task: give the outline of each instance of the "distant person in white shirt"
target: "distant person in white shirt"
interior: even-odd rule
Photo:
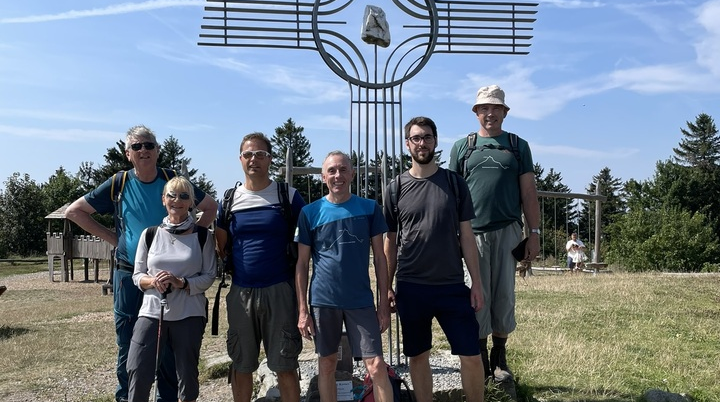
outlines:
[[[567,266],[571,271],[571,272],[582,267],[585,256],[585,246],[583,242],[579,240],[576,233],[571,233],[571,239],[566,243],[567,257]]]

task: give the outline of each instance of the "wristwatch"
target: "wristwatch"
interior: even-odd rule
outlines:
[[[181,289],[186,289],[188,286],[188,280],[184,277],[182,278],[183,284],[183,285]]]
[[[540,235],[541,232],[539,228],[532,228],[530,231],[530,233],[536,233],[536,234]]]

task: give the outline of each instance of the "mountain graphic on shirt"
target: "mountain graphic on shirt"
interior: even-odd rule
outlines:
[[[483,169],[509,169],[509,166],[505,166],[500,162],[496,161],[492,156],[487,156],[482,162],[478,163],[478,165],[477,166]]]
[[[359,237],[352,234],[346,229],[342,229],[339,236],[331,243],[324,249],[329,249],[338,244],[347,244],[364,243],[363,239],[359,238]]]

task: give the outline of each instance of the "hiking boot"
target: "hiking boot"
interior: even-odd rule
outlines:
[[[493,377],[496,382],[500,383],[508,381],[513,381],[513,375],[508,366],[506,360],[506,349],[491,348],[490,364]]]

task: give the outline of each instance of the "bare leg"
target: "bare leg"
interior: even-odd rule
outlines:
[[[417,402],[432,402],[433,397],[432,384],[432,377],[429,360],[430,352],[429,350],[419,355],[409,358],[410,368],[410,373],[413,386]]]
[[[374,395],[376,402],[391,402],[394,400],[392,387],[389,380],[386,364],[382,357],[378,356],[370,358],[363,358],[367,370],[373,382]]]
[[[290,370],[292,371],[277,372],[278,382],[278,387],[280,391],[281,399],[284,402],[299,402],[300,398],[300,391],[298,375],[296,370]]]
[[[467,402],[484,402],[484,392],[485,388],[484,381],[484,367],[480,355],[474,356],[460,356],[460,362],[461,380],[466,399]]]
[[[231,381],[231,385],[233,396],[233,402],[250,402],[252,394],[253,388],[253,377],[252,373],[240,373],[233,369],[232,369]]]
[[[318,361],[319,367],[318,382],[318,386],[321,402],[337,402],[337,391],[335,379],[335,373],[337,361],[337,352],[331,355],[323,357],[319,357]]]

